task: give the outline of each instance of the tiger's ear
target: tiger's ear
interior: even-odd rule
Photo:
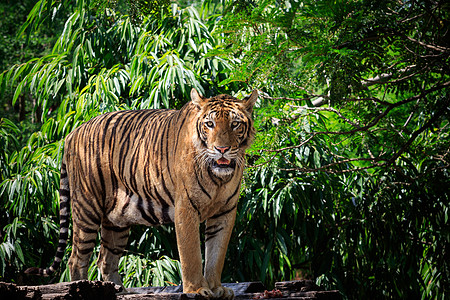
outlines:
[[[199,94],[195,88],[192,88],[191,92],[190,93],[191,100],[193,104],[194,104],[200,109],[203,104],[204,100],[204,97],[203,97]]]
[[[250,96],[244,98],[243,100],[244,106],[247,111],[251,113],[253,111],[253,107],[257,100],[259,95],[258,90],[255,89]]]

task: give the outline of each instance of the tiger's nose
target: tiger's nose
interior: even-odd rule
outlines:
[[[217,147],[215,146],[214,148],[219,151],[219,152],[223,154],[231,148],[229,147]]]

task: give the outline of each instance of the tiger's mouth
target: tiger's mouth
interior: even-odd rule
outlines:
[[[243,164],[244,159],[238,155],[237,151],[233,151],[233,153],[220,153],[220,154],[215,151],[209,151],[208,149],[204,149],[195,156],[198,165],[206,168],[216,176],[223,178],[233,175],[237,168],[240,168]]]
[[[227,166],[232,162],[224,157],[222,157],[215,162],[220,166]]]
[[[213,162],[213,166],[215,167],[224,168],[235,168],[236,164],[235,160],[229,160],[223,157],[219,159],[218,160]]]
[[[236,161],[234,160],[229,160],[223,157],[222,157],[217,160],[213,161],[212,166],[214,168],[227,169],[227,168],[231,169],[235,169],[236,165]]]

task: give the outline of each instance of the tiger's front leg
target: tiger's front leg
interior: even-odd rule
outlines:
[[[183,288],[183,293],[196,293],[209,298],[213,296],[213,294],[202,272],[202,258],[201,253],[199,228],[200,220],[198,212],[189,204],[185,205],[175,205],[175,226],[178,250],[180,258],[182,274]]]
[[[207,220],[205,234],[205,242],[206,246],[205,253],[206,258],[205,267],[205,277],[211,290],[212,290],[214,298],[229,299],[234,299],[234,291],[221,285],[221,274],[223,269],[225,257],[228,245],[235,222],[236,212],[236,205],[235,205],[219,213]]]

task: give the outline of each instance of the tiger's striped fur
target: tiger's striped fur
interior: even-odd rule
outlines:
[[[252,141],[254,134],[251,112],[257,97],[256,90],[247,98],[240,100],[228,95],[221,95],[207,99],[200,96],[194,88],[191,92],[191,101],[180,110],[151,110],[119,111],[98,116],[78,128],[67,136],[61,171],[60,204],[60,239],[53,265],[47,269],[31,268],[26,271],[31,274],[50,275],[60,266],[68,236],[70,201],[72,205],[73,233],[73,245],[69,266],[72,280],[86,279],[89,261],[99,229],[101,233],[101,246],[98,263],[103,279],[122,285],[118,270],[118,261],[126,246],[130,227],[134,224],[144,224],[150,226],[175,222],[177,242],[181,263],[184,292],[201,294],[208,297],[233,298],[232,291],[221,286],[221,276],[226,250],[234,223],[244,164],[244,153]],[[206,221],[205,240],[205,264],[203,272],[200,244],[199,223]]]

